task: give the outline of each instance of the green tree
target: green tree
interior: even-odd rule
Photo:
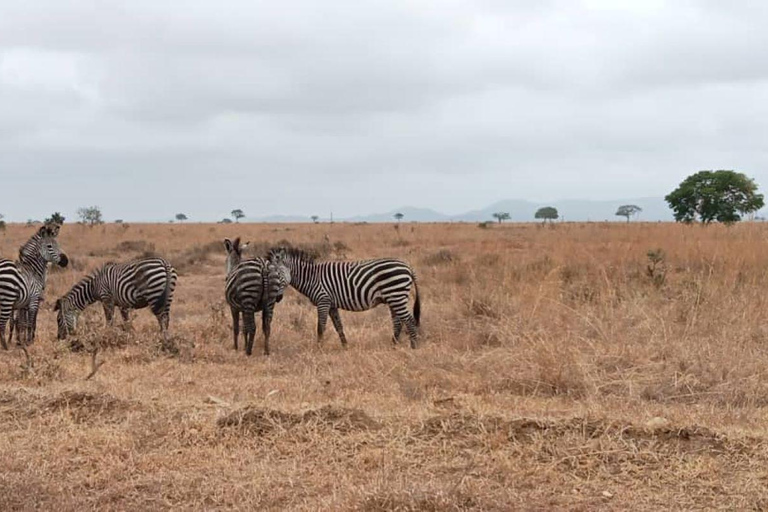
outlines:
[[[77,213],[82,223],[86,224],[92,227],[95,225],[101,224],[103,223],[102,216],[102,212],[98,206],[92,206],[90,207],[83,207],[78,209]]]
[[[234,217],[236,222],[239,222],[240,219],[245,217],[243,210],[239,209],[235,209],[231,211],[232,218],[233,217]]]
[[[699,220],[706,225],[714,221],[728,224],[740,221],[742,215],[755,212],[764,206],[764,195],[757,193],[757,185],[754,180],[741,173],[730,170],[720,170],[716,171],[706,170],[692,175],[685,179],[675,190],[664,198],[674,213],[675,221],[689,223]]]
[[[229,218],[225,218],[220,221],[221,224],[231,224],[232,222],[233,221]]]
[[[63,224],[65,220],[65,217],[58,212],[53,213],[50,217],[45,219],[45,223],[48,224],[52,223],[60,225],[64,225]]]
[[[497,212],[492,214],[492,215],[498,222],[500,224],[505,220],[509,220],[511,217],[509,213],[505,212]]]
[[[547,221],[552,221],[558,219],[559,215],[557,209],[553,207],[542,207],[537,210],[535,214],[535,219],[542,219],[546,222]]]
[[[399,224],[404,217],[404,214],[398,212],[393,215],[393,216]]]
[[[313,222],[313,223],[317,224],[319,220],[319,216],[315,215],[313,215],[310,217]]]
[[[184,213],[177,213],[175,216],[176,220],[180,221],[178,222],[183,222],[189,219],[188,218]]]
[[[630,222],[630,218],[642,212],[642,208],[636,205],[621,205],[617,210],[615,214],[617,216],[621,216],[626,217],[628,223]]]
[[[6,232],[6,222],[2,219],[4,219],[4,215],[2,214],[0,214],[0,231]]]

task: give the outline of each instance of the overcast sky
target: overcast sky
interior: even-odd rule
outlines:
[[[501,199],[613,199],[665,195],[690,173],[703,169],[734,169],[747,173],[768,190],[768,2],[705,0],[508,0],[190,1],[127,0],[121,1],[3,0],[0,4],[0,212],[13,221],[44,217],[55,209],[73,218],[78,206],[100,205],[106,219],[165,220],[182,211],[193,220],[217,220],[239,207],[250,217],[283,214],[352,216],[410,205],[433,208],[450,214],[481,207]]]

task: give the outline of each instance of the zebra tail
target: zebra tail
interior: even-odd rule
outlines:
[[[416,280],[414,274],[414,284],[415,296],[414,313],[413,313],[416,326],[418,327],[420,324],[421,306],[420,301],[420,297],[418,288],[418,284]]]
[[[158,298],[155,302],[152,307],[152,312],[157,315],[157,314],[161,313],[166,306],[170,294],[171,284],[172,268],[169,263],[165,263],[166,276],[166,280],[165,287],[162,294]]]

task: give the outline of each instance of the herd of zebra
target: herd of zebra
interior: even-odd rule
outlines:
[[[407,263],[396,259],[379,259],[356,261],[317,261],[312,254],[295,248],[275,247],[266,256],[244,259],[243,252],[249,244],[226,238],[223,243],[227,254],[226,265],[225,299],[231,310],[234,347],[237,351],[242,317],[246,354],[251,355],[256,332],[255,314],[261,311],[265,356],[270,354],[269,342],[273,312],[289,285],[308,298],[317,309],[317,341],[321,342],[329,315],[343,346],[347,345],[339,310],[365,311],[383,303],[389,307],[393,324],[393,343],[397,343],[404,326],[409,336],[411,347],[416,348],[420,318],[420,298],[415,273]],[[119,308],[124,321],[128,322],[130,310],[149,307],[157,319],[163,336],[167,341],[171,306],[178,277],[172,265],[162,257],[147,257],[123,263],[108,262],[84,277],[55,303],[59,340],[76,333],[78,314],[94,302],[101,302],[107,323],[112,324],[115,307]],[[24,347],[34,342],[38,311],[44,296],[48,263],[66,268],[69,259],[59,246],[57,239],[61,225],[47,222],[20,248],[18,261],[0,258],[0,345],[7,350],[6,331],[10,342],[16,327],[18,345]],[[416,295],[412,313],[408,309],[411,287]]]

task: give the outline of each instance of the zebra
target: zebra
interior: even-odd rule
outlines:
[[[177,272],[168,261],[159,257],[148,257],[122,263],[109,262],[82,279],[71,288],[68,293],[56,301],[54,309],[57,313],[58,339],[63,340],[70,334],[74,334],[79,313],[91,304],[101,300],[107,324],[111,325],[113,321],[114,309],[118,307],[124,322],[129,322],[129,310],[150,307],[158,321],[164,340],[168,342],[168,334],[170,311],[177,280]]]
[[[318,315],[317,332],[317,341],[321,343],[329,314],[342,345],[346,348],[347,342],[338,310],[359,311],[369,310],[380,304],[385,304],[389,307],[394,329],[392,341],[397,345],[404,325],[409,334],[411,348],[416,348],[421,309],[419,291],[415,273],[407,263],[396,259],[378,259],[355,261],[317,261],[313,255],[298,249],[280,247],[269,250],[269,260],[288,267],[291,278],[290,285],[307,297],[317,308]],[[412,284],[415,292],[415,300],[412,316],[407,307]]]
[[[9,341],[13,335],[14,323],[18,323],[18,344],[23,345],[33,343],[36,333],[37,314],[43,296],[47,274],[47,263],[54,263],[63,268],[68,265],[68,257],[61,250],[57,241],[60,225],[53,223],[46,223],[20,248],[18,262],[0,258],[0,346],[7,351],[8,347],[5,338],[6,325],[10,319]],[[13,316],[14,310],[18,310],[18,321],[14,322]]]
[[[290,280],[290,274],[287,268],[273,263],[263,258],[256,258],[242,261],[242,251],[248,247],[250,243],[242,243],[239,237],[233,241],[228,238],[223,239],[227,255],[226,265],[227,273],[225,285],[225,297],[231,311],[233,326],[234,349],[238,351],[238,341],[240,330],[240,317],[242,313],[245,336],[245,353],[250,356],[252,352],[256,329],[255,312],[262,311],[262,328],[264,332],[264,355],[268,356],[270,352],[269,340],[271,332],[271,321],[275,304],[281,301]]]

